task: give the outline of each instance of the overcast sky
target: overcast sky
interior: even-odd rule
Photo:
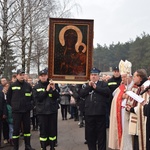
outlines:
[[[79,5],[81,6],[82,10],[80,13],[75,16],[76,18],[83,19],[94,19],[94,44],[96,47],[97,43],[103,46],[105,43],[108,47],[108,45],[113,43],[113,41],[115,45],[119,41],[122,43],[124,43],[131,40],[135,40],[136,36],[140,36],[143,32],[150,34],[150,0],[76,0]]]

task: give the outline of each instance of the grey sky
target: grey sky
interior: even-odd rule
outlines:
[[[150,0],[77,0],[77,3],[81,6],[82,10],[79,14],[75,16],[76,18],[83,19],[94,19],[94,45],[96,46],[97,42],[101,45],[107,44],[106,45],[112,44],[113,41],[115,45],[119,40],[122,44],[130,40],[135,40],[136,36],[140,36],[143,32],[150,34]]]

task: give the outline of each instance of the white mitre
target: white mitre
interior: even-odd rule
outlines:
[[[131,62],[130,62],[127,60],[123,61],[122,59],[119,63],[119,68],[120,74],[126,74],[131,76],[132,75],[131,68],[132,66]]]

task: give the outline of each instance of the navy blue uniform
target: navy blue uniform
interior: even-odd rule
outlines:
[[[97,81],[96,85],[96,89],[92,88],[94,87],[89,86],[89,84],[83,85],[83,87],[80,91],[80,96],[85,99],[85,125],[86,139],[88,144],[89,150],[97,150],[96,145],[96,141],[98,141],[98,150],[106,150],[106,115],[106,103],[110,93],[110,91],[106,83],[102,81]]]

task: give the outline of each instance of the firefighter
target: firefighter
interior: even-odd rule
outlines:
[[[36,105],[36,112],[37,112],[40,129],[40,136],[41,150],[46,150],[46,145],[47,147],[49,141],[50,146],[50,150],[55,150],[55,144],[57,137],[56,138],[57,132],[56,134],[57,128],[57,124],[56,124],[58,105],[57,99],[59,98],[59,91],[57,90],[55,85],[53,81],[49,81],[48,79],[47,70],[45,69],[39,72],[39,80],[38,84],[34,86],[33,90],[33,94]]]
[[[30,111],[32,108],[33,104],[32,93],[32,88],[29,83],[25,82],[24,79],[25,72],[21,69],[18,69],[17,72],[17,77],[16,75],[17,80],[13,83],[10,86],[8,90],[7,96],[8,102],[11,105],[12,109],[13,123],[14,129],[13,134],[14,150],[19,150],[19,142],[20,128],[21,122],[23,125],[23,132],[25,144],[25,150],[36,150],[32,148],[30,144],[30,135],[31,137],[30,130]]]

